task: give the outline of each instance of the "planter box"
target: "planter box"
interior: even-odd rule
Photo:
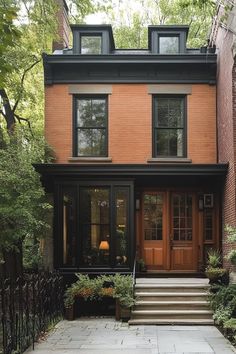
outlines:
[[[131,308],[127,308],[122,306],[120,303],[120,302],[117,298],[116,300],[116,320],[118,321],[122,320],[124,321],[128,321],[130,319],[131,315]]]
[[[65,319],[69,321],[73,321],[75,318],[74,304],[73,306],[66,308],[65,309]]]
[[[110,297],[104,297],[100,300],[89,301],[89,300],[85,301],[83,298],[80,297],[75,300],[74,308],[75,318],[77,318],[83,316],[114,316],[115,314],[115,299],[114,299]]]

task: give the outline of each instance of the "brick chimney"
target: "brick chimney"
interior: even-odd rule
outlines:
[[[56,3],[58,7],[57,14],[58,29],[57,30],[57,39],[53,41],[52,45],[52,49],[53,51],[57,50],[61,50],[65,48],[69,47],[70,28],[68,14],[68,7],[65,0],[55,0]]]

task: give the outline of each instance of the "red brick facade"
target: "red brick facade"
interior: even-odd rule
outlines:
[[[236,226],[236,178],[235,174],[236,164],[235,156],[236,150],[236,81],[236,68],[232,53],[233,33],[222,28],[219,28],[217,36],[217,40],[216,44],[219,49],[218,58],[218,71],[217,94],[217,117],[218,139],[218,154],[219,162],[229,162],[229,168],[224,189],[223,204],[223,229],[226,224],[228,224]],[[223,253],[226,254],[229,247],[229,245],[224,243],[225,233],[223,233]],[[224,260],[226,266],[229,264]]]
[[[152,156],[152,96],[148,92],[148,85],[144,84],[114,84],[112,87],[112,93],[109,97],[109,101],[108,114],[109,118],[108,129],[108,154],[112,159],[112,163],[146,163]],[[216,113],[215,86],[195,84],[192,87],[192,92],[187,99],[187,144],[188,158],[192,160],[192,163],[217,163],[216,144],[216,125],[215,121]],[[57,162],[62,163],[68,163],[68,159],[72,156],[72,96],[68,91],[68,85],[59,84],[46,87],[46,101],[45,128],[46,138],[48,142],[53,148],[56,154]]]

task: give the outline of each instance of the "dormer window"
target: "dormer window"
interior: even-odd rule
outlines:
[[[164,35],[159,35],[158,37],[159,41],[158,45],[159,49],[159,54],[174,54],[179,53],[179,36],[171,35],[173,36],[168,35],[162,36]]]
[[[185,25],[177,25],[179,26],[171,25],[160,25],[158,26],[149,26],[148,31],[148,44],[150,52],[154,54],[175,55],[186,53],[186,44],[188,33],[189,27]]]
[[[102,52],[102,39],[101,35],[91,34],[84,34],[82,35],[81,36],[81,54],[89,54],[87,55],[94,54],[101,54]]]

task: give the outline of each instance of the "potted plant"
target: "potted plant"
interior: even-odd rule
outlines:
[[[78,280],[74,283],[66,290],[64,303],[66,311],[66,318],[70,320],[75,318],[75,303],[78,298],[80,301],[78,302],[81,307],[81,300],[86,301],[92,302],[87,307],[89,314],[97,314],[92,312],[96,310],[107,310],[108,306],[104,303],[105,299],[109,303],[111,299],[116,299],[116,318],[118,319],[130,317],[130,307],[134,304],[132,282],[132,277],[130,276],[117,274],[113,275],[101,275],[92,279],[87,275],[77,274]],[[126,310],[126,314],[123,314],[122,310]],[[86,307],[84,301],[82,307]],[[81,311],[84,312],[85,308]]]
[[[205,272],[210,284],[221,283],[227,283],[227,271],[226,269],[221,267],[221,253],[218,251],[220,250],[210,249],[208,252],[207,266]]]
[[[146,265],[144,260],[141,258],[142,259],[138,259],[137,262],[137,271],[140,272],[146,272],[147,268],[146,270]]]

